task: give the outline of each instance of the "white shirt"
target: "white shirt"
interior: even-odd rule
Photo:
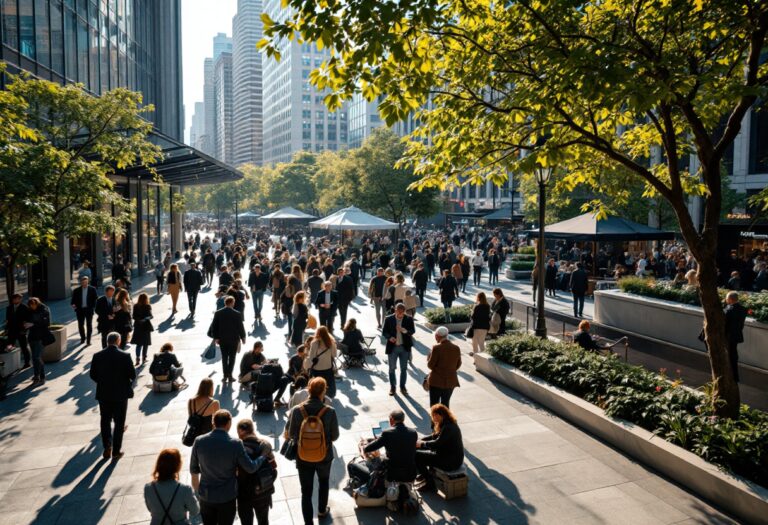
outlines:
[[[82,292],[81,293],[81,304],[82,308],[87,308],[88,306],[88,288],[86,287],[81,287]]]

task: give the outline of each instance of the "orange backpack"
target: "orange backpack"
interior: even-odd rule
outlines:
[[[323,407],[317,415],[309,416],[303,404],[299,406],[303,419],[299,432],[298,440],[297,453],[299,459],[306,462],[316,463],[324,461],[326,457],[328,449],[324,427],[322,420],[323,415],[327,412],[328,407]]]

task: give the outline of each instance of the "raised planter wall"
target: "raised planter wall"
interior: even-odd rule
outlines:
[[[607,417],[600,408],[580,398],[555,387],[540,379],[530,376],[511,366],[495,359],[484,353],[474,355],[477,371],[519,392],[581,428],[597,436],[641,462],[657,470],[689,489],[748,523],[768,524],[768,490],[741,478],[726,473],[692,453],[665,440],[638,426],[623,420]]]
[[[43,349],[42,359],[46,363],[56,362],[61,360],[64,352],[66,350],[68,333],[66,325],[56,328],[51,328],[51,331],[55,338],[54,342]]]
[[[595,290],[594,295],[594,321],[608,327],[631,332],[647,337],[664,341],[706,353],[706,347],[698,338],[704,319],[702,308],[690,305],[625,293],[619,290]],[[744,342],[738,346],[739,362],[768,372],[768,326],[748,317],[744,329]]]
[[[531,280],[532,271],[523,271],[507,269],[505,274],[508,279],[517,280]]]
[[[444,326],[449,329],[449,333],[463,333],[470,326],[470,322],[460,323],[453,323],[433,324],[428,322],[423,325],[430,330],[434,330],[441,326]]]

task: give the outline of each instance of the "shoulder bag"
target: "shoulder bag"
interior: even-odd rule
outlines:
[[[196,439],[200,434],[203,423],[203,415],[213,401],[212,399],[203,407],[202,411],[195,411],[189,416],[182,438],[182,443],[186,446],[191,447]],[[190,400],[190,408],[192,405],[193,400]]]

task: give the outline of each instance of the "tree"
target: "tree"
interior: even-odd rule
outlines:
[[[152,106],[142,106],[142,95],[125,89],[116,89],[96,98],[84,92],[81,85],[61,85],[47,81],[5,74],[10,78],[5,90],[0,93],[0,193],[3,197],[0,201],[0,251],[5,255],[8,269],[12,269],[18,263],[31,263],[57,249],[57,239],[63,236],[75,236],[103,231],[120,233],[131,219],[132,205],[114,190],[109,176],[117,170],[134,166],[150,166],[161,157],[161,150],[146,139],[153,125],[142,117],[153,110]],[[8,294],[14,291],[14,279],[6,278]]]
[[[266,171],[263,179],[262,188],[265,206],[270,209],[291,206],[305,207],[313,205],[316,201],[317,196],[314,184],[314,177],[318,167],[316,154],[304,151],[295,154],[290,163],[280,163]]]
[[[293,16],[278,24],[264,16],[266,40],[260,44],[269,56],[278,56],[277,41],[282,37],[303,39],[332,49],[331,57],[310,76],[316,87],[330,89],[325,103],[333,109],[359,88],[369,101],[381,95],[380,109],[388,124],[403,118],[431,97],[434,109],[420,113],[422,125],[410,142],[407,155],[420,178],[419,187],[441,187],[458,180],[505,182],[508,172],[531,172],[534,166],[558,166],[570,179],[611,194],[611,188],[600,187],[600,173],[621,166],[628,177],[643,183],[645,198],[663,198],[674,210],[680,230],[699,267],[700,298],[705,314],[705,331],[718,415],[737,417],[741,398],[728,359],[724,316],[717,289],[716,253],[722,204],[721,161],[740,129],[745,114],[759,97],[767,96],[768,66],[760,61],[768,29],[768,3],[760,0],[709,0],[668,0],[547,1],[425,0],[396,3],[373,0],[288,0]],[[703,216],[701,227],[686,206],[691,195],[702,198]],[[689,173],[678,160],[692,153],[697,157],[697,172]],[[648,165],[653,147],[663,152],[661,163]],[[604,214],[602,201],[594,207]]]

